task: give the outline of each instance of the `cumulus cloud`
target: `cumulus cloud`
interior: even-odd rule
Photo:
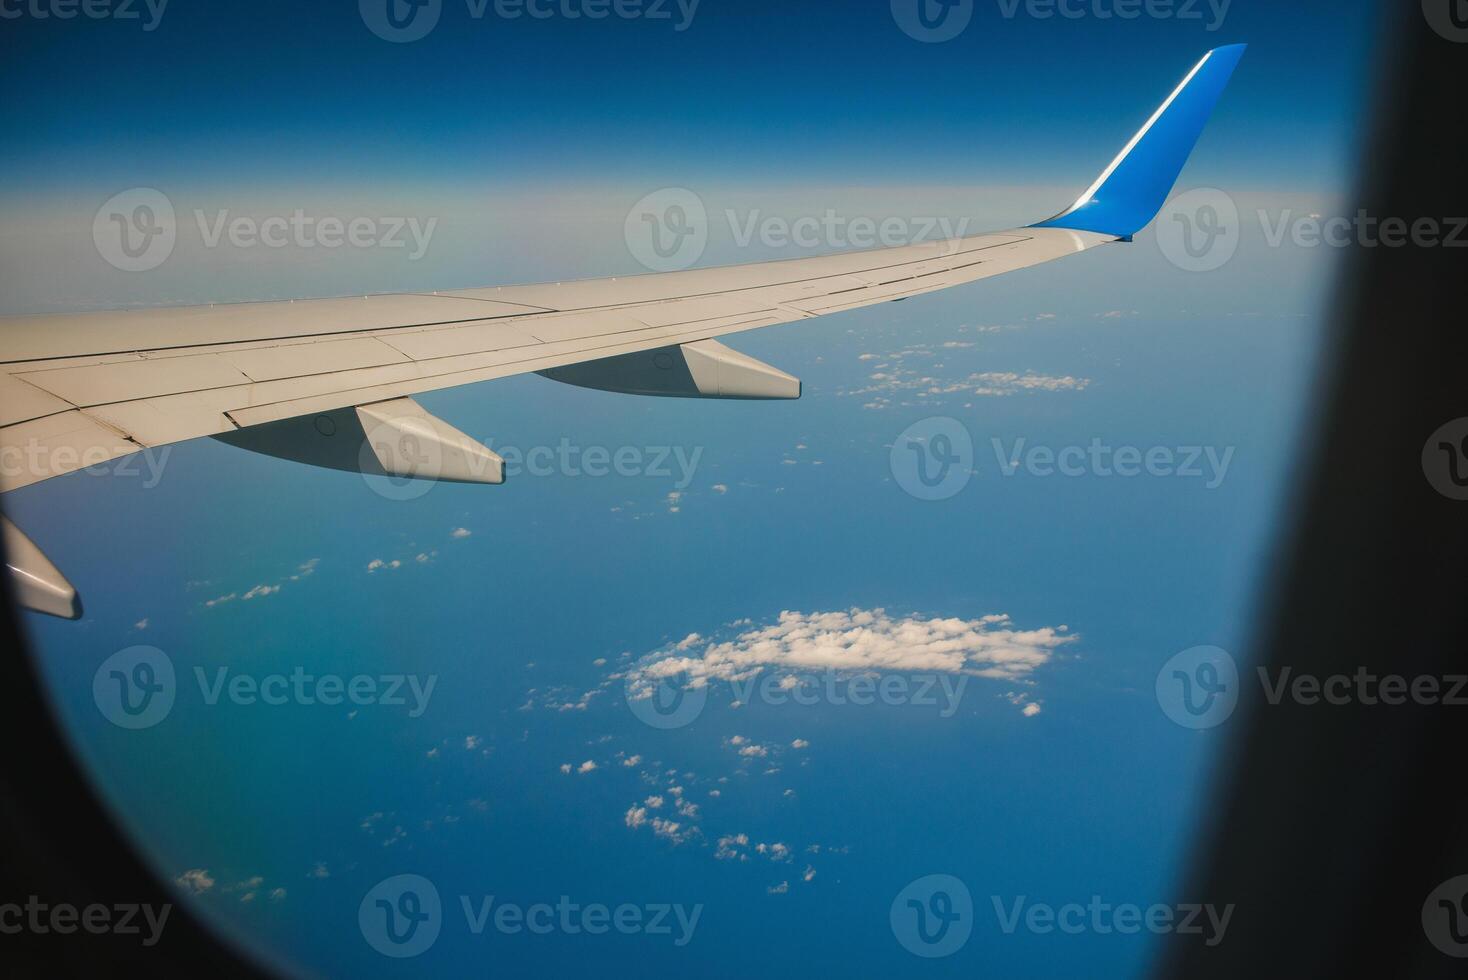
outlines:
[[[981,397],[1003,397],[1029,392],[1081,391],[1090,385],[1089,379],[1036,373],[951,371],[944,358],[975,346],[972,342],[950,341],[939,344],[916,344],[882,355],[868,353],[861,355],[860,360],[874,362],[867,384],[839,392],[844,395],[862,396],[871,399],[863,407],[875,409],[888,408],[895,404],[910,405],[932,404],[948,396]]]
[[[247,601],[278,594],[285,584],[296,582],[313,574],[319,563],[319,559],[313,558],[297,566],[295,572],[274,583],[260,583],[242,592],[235,591],[207,600],[203,603],[206,608],[211,608],[235,601]],[[144,629],[149,624],[146,619],[135,625],[139,629]]]
[[[642,658],[627,673],[629,688],[650,695],[661,680],[698,689],[716,681],[732,682],[748,680],[767,670],[786,672],[832,671],[845,672],[936,672],[1015,680],[1024,679],[1053,658],[1057,649],[1078,639],[1064,626],[1019,630],[1007,615],[989,615],[974,620],[892,616],[882,609],[852,609],[840,612],[782,612],[774,624],[751,624],[728,640],[704,640],[696,634]],[[742,748],[748,741],[737,735],[728,744]]]
[[[192,894],[201,894],[213,888],[216,882],[206,869],[190,869],[175,878],[175,883]]]

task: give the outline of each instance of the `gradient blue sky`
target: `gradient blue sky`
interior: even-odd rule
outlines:
[[[795,0],[703,0],[688,30],[677,32],[667,21],[471,20],[463,0],[448,0],[437,30],[419,42],[388,45],[364,28],[354,2],[174,2],[152,33],[131,22],[9,22],[5,101],[0,119],[9,135],[0,153],[10,192],[161,182],[541,181],[546,177],[664,182],[677,178],[843,179],[905,183],[1067,181],[1105,165],[1120,121],[1130,126],[1209,47],[1242,40],[1251,43],[1249,69],[1237,79],[1215,125],[1227,134],[1247,120],[1248,138],[1225,139],[1206,166],[1259,186],[1279,188],[1345,177],[1331,141],[1359,115],[1368,22],[1366,2],[1233,3],[1220,30],[1209,32],[1205,21],[1005,18],[998,0],[981,0],[965,33],[945,44],[918,44],[897,31],[887,2],[831,3]]]
[[[258,457],[206,440],[175,447],[161,483],[78,474],[7,496],[9,511],[84,591],[84,621],[28,620],[57,705],[78,750],[162,876],[205,868],[215,884],[190,900],[243,943],[313,974],[808,976],[816,966],[853,975],[1132,976],[1156,949],[1151,937],[1002,935],[987,916],[989,895],[1174,902],[1211,770],[1230,731],[1189,732],[1166,720],[1152,693],[1157,669],[1182,648],[1215,643],[1245,656],[1309,397],[1336,257],[1328,249],[1271,248],[1247,220],[1238,256],[1217,272],[1190,275],[1166,261],[1153,237],[926,298],[741,335],[735,345],[804,379],[800,402],[766,405],[627,398],[525,377],[423,396],[423,405],[491,445],[676,446],[703,451],[695,479],[675,502],[667,478],[519,478],[497,488],[442,486],[408,503],[375,496],[358,477]],[[157,32],[114,23],[9,23],[0,208],[7,312],[477,284],[636,271],[621,221],[640,195],[671,183],[696,188],[717,208],[973,217],[975,230],[1046,217],[1087,183],[1206,48],[1242,40],[1252,47],[1180,185],[1227,187],[1244,210],[1330,211],[1349,195],[1371,51],[1369,5],[1236,0],[1221,31],[1186,22],[1006,19],[988,2],[954,42],[920,45],[897,30],[887,4],[702,3],[690,30],[640,22],[471,22],[452,0],[429,39],[391,46],[364,29],[354,3],[171,3]],[[544,707],[607,683],[622,654],[647,655],[693,632],[725,636],[735,621],[856,607],[924,618],[1009,614],[1021,628],[1067,626],[1082,638],[1031,678],[1042,714],[1023,717],[1003,684],[976,681],[953,719],[913,709],[731,707],[725,690],[687,730],[655,732],[633,718],[615,688],[581,712]],[[161,187],[183,208],[440,215],[444,226],[423,263],[361,253],[183,253],[155,272],[131,276],[103,266],[91,247],[92,214],[110,194],[137,185]],[[421,960],[385,960],[358,933],[356,905],[375,881],[404,871],[430,876],[457,916],[457,896],[706,904],[696,939],[685,950],[632,938],[468,936],[459,920]],[[166,722],[140,733],[114,728],[92,703],[92,675],[109,654],[139,642],[165,649],[179,669],[436,674],[440,682],[429,712],[207,706],[184,694]],[[989,440],[1236,448],[1228,481],[998,478],[986,454]],[[980,444],[980,475],[953,501],[926,503],[900,492],[887,452],[905,427],[935,413],[960,417]],[[944,961],[910,957],[888,928],[889,903],[908,881],[939,872],[968,881],[980,920],[965,950]],[[928,370],[941,380],[997,371],[1086,381],[1000,397],[893,395],[888,408],[865,408],[872,356],[953,342]],[[703,837],[677,845],[625,826],[627,808],[670,779],[701,795]],[[796,863],[715,861],[714,839],[737,831],[803,848]],[[744,770],[726,740],[737,734],[771,746],[810,741],[772,776]],[[212,606],[206,600],[273,583],[279,593]],[[716,241],[706,262],[764,258]],[[559,766],[591,758],[598,771],[570,777]]]

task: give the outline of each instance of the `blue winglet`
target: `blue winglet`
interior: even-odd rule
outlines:
[[[1240,44],[1213,49],[1205,56],[1085,194],[1066,212],[1032,227],[1052,227],[1091,231],[1127,239],[1150,223],[1162,207],[1248,45]]]

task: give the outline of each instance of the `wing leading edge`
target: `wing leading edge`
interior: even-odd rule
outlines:
[[[0,490],[16,489],[146,449],[211,435],[245,448],[319,465],[422,478],[497,483],[503,478],[497,455],[411,402],[413,394],[530,372],[572,384],[641,394],[737,398],[798,398],[799,381],[715,341],[729,334],[907,298],[1036,265],[1118,240],[1129,240],[1161,207],[1244,50],[1240,44],[1209,52],[1093,185],[1069,210],[1039,225],[949,241],[774,262],[602,280],[339,299],[9,318],[0,329]],[[73,588],[25,536],[8,528],[7,562],[22,605],[75,619],[81,611]]]

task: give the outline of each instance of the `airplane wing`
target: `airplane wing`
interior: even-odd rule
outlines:
[[[530,372],[571,384],[637,394],[725,398],[796,398],[799,380],[722,345],[719,337],[895,300],[976,281],[1130,238],[1158,213],[1243,53],[1243,44],[1209,51],[1076,204],[1050,220],[1028,227],[941,242],[728,267],[598,280],[346,298],[5,318],[0,327],[0,487],[10,491],[146,449],[209,435],[254,451],[323,466],[387,475],[484,483],[502,482],[502,462],[492,451],[425,411],[410,398],[417,393]],[[34,543],[6,520],[3,530],[12,587],[23,606],[62,617],[80,616],[77,593]]]

